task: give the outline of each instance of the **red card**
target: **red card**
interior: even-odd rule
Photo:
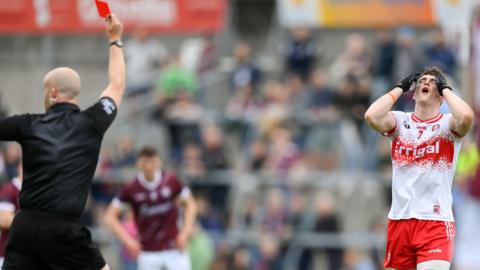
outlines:
[[[98,10],[99,16],[103,18],[107,18],[107,16],[111,14],[109,6],[107,2],[99,1],[100,0],[95,0],[96,5]]]

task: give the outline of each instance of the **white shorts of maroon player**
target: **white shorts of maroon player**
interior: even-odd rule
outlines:
[[[142,251],[139,256],[137,262],[138,266],[138,270],[191,270],[191,267],[189,257],[186,252],[182,252],[178,250],[164,250],[166,251],[150,252],[146,251]]]

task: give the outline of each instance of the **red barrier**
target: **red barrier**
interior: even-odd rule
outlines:
[[[137,26],[147,28],[154,32],[217,32],[223,28],[226,5],[226,0],[109,0],[109,4],[113,13],[121,19],[127,31]],[[32,34],[43,33],[92,33],[103,31],[103,23],[97,12],[94,0],[13,0],[11,1],[0,1],[0,33],[28,33]]]

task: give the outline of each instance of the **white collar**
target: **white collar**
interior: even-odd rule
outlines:
[[[147,189],[151,190],[155,190],[160,184],[162,180],[162,174],[160,170],[159,170],[155,172],[154,180],[152,181],[147,181],[143,172],[139,172],[137,175],[137,178],[140,184]]]
[[[22,182],[18,179],[20,178],[16,177],[12,179],[12,184],[19,190],[21,190]]]

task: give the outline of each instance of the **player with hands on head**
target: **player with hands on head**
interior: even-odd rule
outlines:
[[[74,70],[66,67],[55,68],[46,74],[43,80],[45,113],[39,114],[24,114],[0,119],[0,141],[16,141],[22,146],[23,181],[20,193],[20,209],[16,214],[11,225],[5,253],[4,270],[30,270],[35,269],[76,270],[108,270],[109,268],[96,245],[92,242],[90,231],[79,222],[83,213],[97,164],[103,136],[115,118],[125,90],[125,65],[121,42],[123,27],[116,15],[109,15],[106,21],[106,32],[110,46],[108,73],[109,83],[97,102],[85,110],[81,110],[78,105],[78,97],[81,87],[80,75]]]
[[[388,269],[448,270],[452,261],[455,232],[455,225],[452,210],[453,203],[451,189],[457,160],[461,145],[461,140],[472,127],[474,115],[471,107],[453,92],[440,69],[433,67],[407,77],[390,91],[375,101],[365,113],[366,122],[375,130],[390,138],[392,143],[392,203],[389,215],[386,252],[384,264]],[[413,90],[413,98],[415,102],[414,112],[390,111],[401,94]],[[446,114],[439,113],[442,102],[447,102],[450,112]]]
[[[112,202],[107,210],[105,217],[105,224],[125,246],[129,252],[137,261],[139,270],[153,270],[157,269],[176,270],[191,270],[188,255],[185,251],[189,237],[192,233],[196,220],[196,203],[188,188],[184,186],[173,172],[161,169],[161,158],[154,148],[146,146],[139,151],[137,165],[139,172],[135,179],[123,186],[119,194]],[[139,232],[140,240],[134,239],[122,226],[120,222],[121,214],[129,208],[133,210],[135,221]],[[178,227],[180,210],[179,206],[183,208],[182,226]]]

